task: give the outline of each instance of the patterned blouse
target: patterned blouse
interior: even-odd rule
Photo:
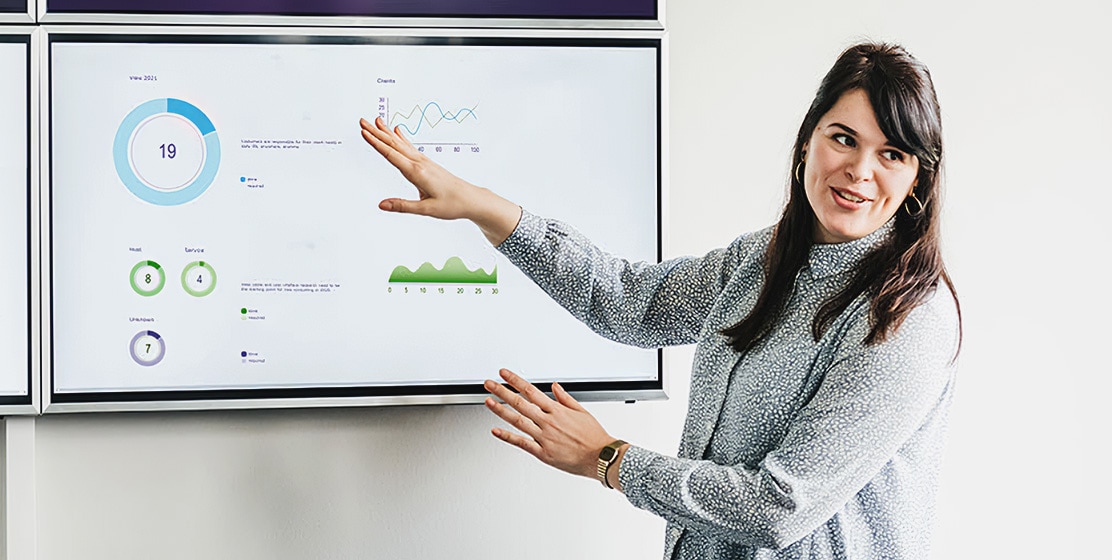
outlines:
[[[568,225],[524,212],[518,227],[498,249],[559,303],[600,335],[642,348],[697,343],[692,372],[689,407],[677,458],[632,445],[620,464],[619,478],[628,501],[667,520],[664,559],[927,559],[933,508],[947,415],[954,383],[958,328],[955,302],[944,287],[910,314],[899,329],[883,343],[865,347],[863,341],[869,329],[868,301],[859,296],[815,342],[810,325],[819,306],[848,282],[857,263],[892,231],[892,222],[864,238],[844,243],[814,245],[779,322],[761,344],[743,355],[734,351],[720,331],[741,321],[754,305],[763,283],[762,261],[772,228],[741,236],[727,248],[659,263],[631,263],[605,253]]]

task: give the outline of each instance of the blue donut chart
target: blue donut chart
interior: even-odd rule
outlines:
[[[152,204],[163,206],[172,206],[187,203],[199,197],[212,183],[218,170],[220,157],[220,143],[215,128],[210,119],[197,107],[183,100],[172,98],[164,98],[148,101],[136,107],[125,117],[117,131],[113,145],[113,157],[117,174],[128,189],[139,198]],[[195,179],[183,188],[169,192],[161,191],[151,188],[137,176],[132,166],[130,155],[130,140],[136,129],[149,118],[161,114],[174,114],[187,120],[197,128],[204,141],[205,152],[204,165]]]

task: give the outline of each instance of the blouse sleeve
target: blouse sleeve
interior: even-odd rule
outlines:
[[[659,263],[632,263],[602,251],[576,230],[559,221],[544,219],[524,211],[515,231],[497,248],[561,306],[600,335],[620,343],[649,348],[692,343],[696,341],[709,310],[738,261],[737,241],[730,248],[715,250],[700,258],[686,257]]]
[[[726,466],[704,460],[678,459],[631,446],[620,463],[619,476],[623,490],[631,504],[652,512],[677,525],[732,542],[779,549],[801,539],[831,518],[900,454],[901,448],[921,430],[943,429],[930,418],[947,404],[956,348],[956,319],[950,307],[939,310],[938,300],[953,301],[937,295],[911,313],[897,333],[882,344],[863,346],[864,328],[858,329],[838,351],[811,400],[800,410],[782,442],[754,468],[742,465]]]

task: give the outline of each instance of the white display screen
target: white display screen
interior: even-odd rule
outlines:
[[[268,36],[232,37],[53,35],[50,39],[50,152],[52,299],[52,401],[58,402],[329,396],[423,395],[481,392],[480,384],[504,366],[538,381],[559,380],[582,390],[661,386],[660,352],[623,346],[597,336],[555,304],[490,245],[472,223],[384,213],[376,207],[383,197],[415,198],[415,190],[361,139],[358,119],[384,116],[432,158],[472,183],[487,186],[535,213],[565,220],[590,236],[604,249],[638,261],[659,258],[660,122],[659,40],[615,40]]]
[[[30,302],[29,171],[29,35],[18,36],[0,36],[0,108],[0,123],[4,132],[0,137],[0,258],[4,264],[0,273],[2,285],[0,292],[0,404],[30,404]]]

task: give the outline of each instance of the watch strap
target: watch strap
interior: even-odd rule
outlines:
[[[600,482],[607,488],[613,489],[608,480],[608,473],[610,468],[618,458],[620,448],[628,442],[619,439],[607,445],[600,451],[597,463],[597,476]]]

